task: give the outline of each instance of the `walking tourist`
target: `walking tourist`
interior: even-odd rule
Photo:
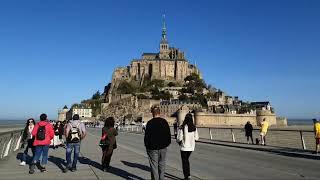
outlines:
[[[61,145],[63,144],[63,138],[62,140],[63,132],[63,126],[61,122],[60,121],[56,122],[56,123],[54,127],[54,131],[55,135],[53,140],[53,144],[54,148],[56,148]]]
[[[260,125],[261,126],[260,130],[261,144],[262,145],[264,145],[265,147],[266,143],[266,137],[269,125],[267,121],[266,122],[266,118],[263,118],[263,119]]]
[[[142,131],[145,132],[146,128],[146,124],[143,120],[142,122]]]
[[[252,133],[253,129],[253,127],[250,122],[251,121],[248,121],[245,126],[244,128],[245,130],[245,135],[247,139],[247,144],[249,144],[249,136],[251,139],[252,144],[254,144],[253,141]]]
[[[35,149],[33,145],[34,140],[34,136],[32,136],[32,132],[35,125],[36,124],[34,119],[32,118],[31,118],[27,120],[26,125],[23,132],[22,141],[22,147],[23,149],[26,143],[26,147],[22,156],[22,160],[20,164],[21,166],[25,166],[26,164],[28,153],[29,149],[31,149],[32,153],[32,157],[34,157],[35,153]]]
[[[315,153],[317,154],[319,153],[320,135],[320,121],[316,119],[313,119],[314,125],[314,131],[316,143],[316,148]]]
[[[197,129],[193,122],[193,119],[192,114],[188,113],[185,117],[185,119],[183,123],[180,127],[178,131],[177,137],[177,141],[181,147],[180,152],[181,152],[182,166],[184,177],[184,179],[189,180],[191,179],[190,172],[190,167],[189,158],[192,152],[194,151],[195,147],[195,141],[199,139],[199,137]]]
[[[174,135],[175,139],[177,139],[178,127],[178,123],[176,119],[174,123],[173,122]]]
[[[151,120],[149,120],[146,126],[145,136],[144,138],[144,142],[149,160],[150,165],[151,169],[151,179],[156,180],[163,180],[164,178],[166,162],[166,157],[167,147],[170,145],[171,141],[171,135],[169,126],[167,121],[164,119],[160,117],[160,110],[159,106],[152,106],[151,110],[153,117]]]
[[[86,129],[84,123],[81,122],[78,114],[74,114],[73,117],[66,126],[65,130],[66,144],[66,159],[67,163],[66,168],[62,171],[65,173],[69,171],[67,170],[71,170],[73,172],[77,170],[77,167],[76,167],[80,151],[80,149],[81,141],[85,138],[86,134]],[[74,153],[72,165],[71,162],[71,158],[72,152]]]
[[[29,173],[32,174],[35,172],[35,167],[37,163],[37,166],[41,172],[45,172],[46,170],[46,166],[48,158],[48,152],[50,143],[54,136],[53,126],[48,122],[46,114],[41,114],[40,117],[40,122],[37,123],[34,127],[31,135],[35,137],[33,145],[35,146],[35,154],[29,169]],[[39,161],[41,155],[42,157],[41,164]]]
[[[116,137],[114,137],[118,135],[117,129],[116,131],[115,127],[114,129],[115,121],[113,117],[108,117],[104,122],[104,126],[102,129],[102,134],[100,142],[100,144],[99,144],[102,149],[102,158],[101,162],[103,169],[105,172],[109,170],[110,168],[110,163],[113,152],[113,150],[117,148],[116,139]]]

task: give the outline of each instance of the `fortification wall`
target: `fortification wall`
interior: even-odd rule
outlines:
[[[176,117],[160,116],[165,119],[166,119],[169,125],[174,125],[172,124],[176,121]],[[151,113],[145,113],[142,118],[142,121],[147,122],[153,118]]]
[[[245,125],[247,121],[250,121],[252,125],[260,125],[260,123],[265,117],[267,122],[269,122],[269,125],[276,125],[277,123],[275,114],[274,114],[269,111],[257,111],[257,114],[217,114],[211,113],[197,112],[195,115],[195,123],[199,126],[225,126],[223,125],[230,126],[230,125],[237,126],[241,126]]]
[[[257,125],[261,125],[260,124],[265,117],[266,121],[270,124],[268,125],[276,125],[277,123],[276,119],[276,115],[270,111],[266,110],[258,110],[256,111],[257,117]]]
[[[241,126],[245,125],[247,121],[250,121],[252,125],[256,125],[257,124],[257,120],[256,115],[248,114],[217,114],[209,113],[197,112],[195,115],[195,121],[196,125],[201,126],[215,126],[213,125],[221,126],[225,125],[228,126],[232,125]]]
[[[287,118],[283,117],[278,117],[276,118],[277,126],[287,126],[288,125],[287,122]]]

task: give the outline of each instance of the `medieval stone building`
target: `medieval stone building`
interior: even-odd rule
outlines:
[[[133,59],[130,65],[126,67],[119,67],[114,71],[113,76],[113,81],[126,80],[134,80],[139,81],[145,78],[154,79],[159,79],[169,81],[183,81],[185,77],[193,73],[201,74],[198,69],[195,65],[189,63],[185,57],[183,52],[177,48],[173,47],[169,47],[169,43],[167,39],[167,36],[165,20],[163,18],[162,37],[159,46],[159,53],[143,53],[141,59]]]

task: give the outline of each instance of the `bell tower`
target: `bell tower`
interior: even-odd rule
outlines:
[[[162,33],[162,37],[160,43],[160,51],[159,55],[160,59],[167,59],[171,58],[169,56],[170,49],[169,51],[169,44],[167,40],[166,24],[165,21],[165,15],[163,15],[163,22]]]

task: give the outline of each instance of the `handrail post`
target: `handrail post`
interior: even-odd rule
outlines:
[[[213,139],[212,136],[211,128],[209,128],[210,141],[211,140]]]
[[[302,131],[300,129],[300,136],[303,150],[306,150],[307,149],[305,143]]]
[[[236,142],[234,134],[232,127],[231,129],[232,141],[232,142]]]

